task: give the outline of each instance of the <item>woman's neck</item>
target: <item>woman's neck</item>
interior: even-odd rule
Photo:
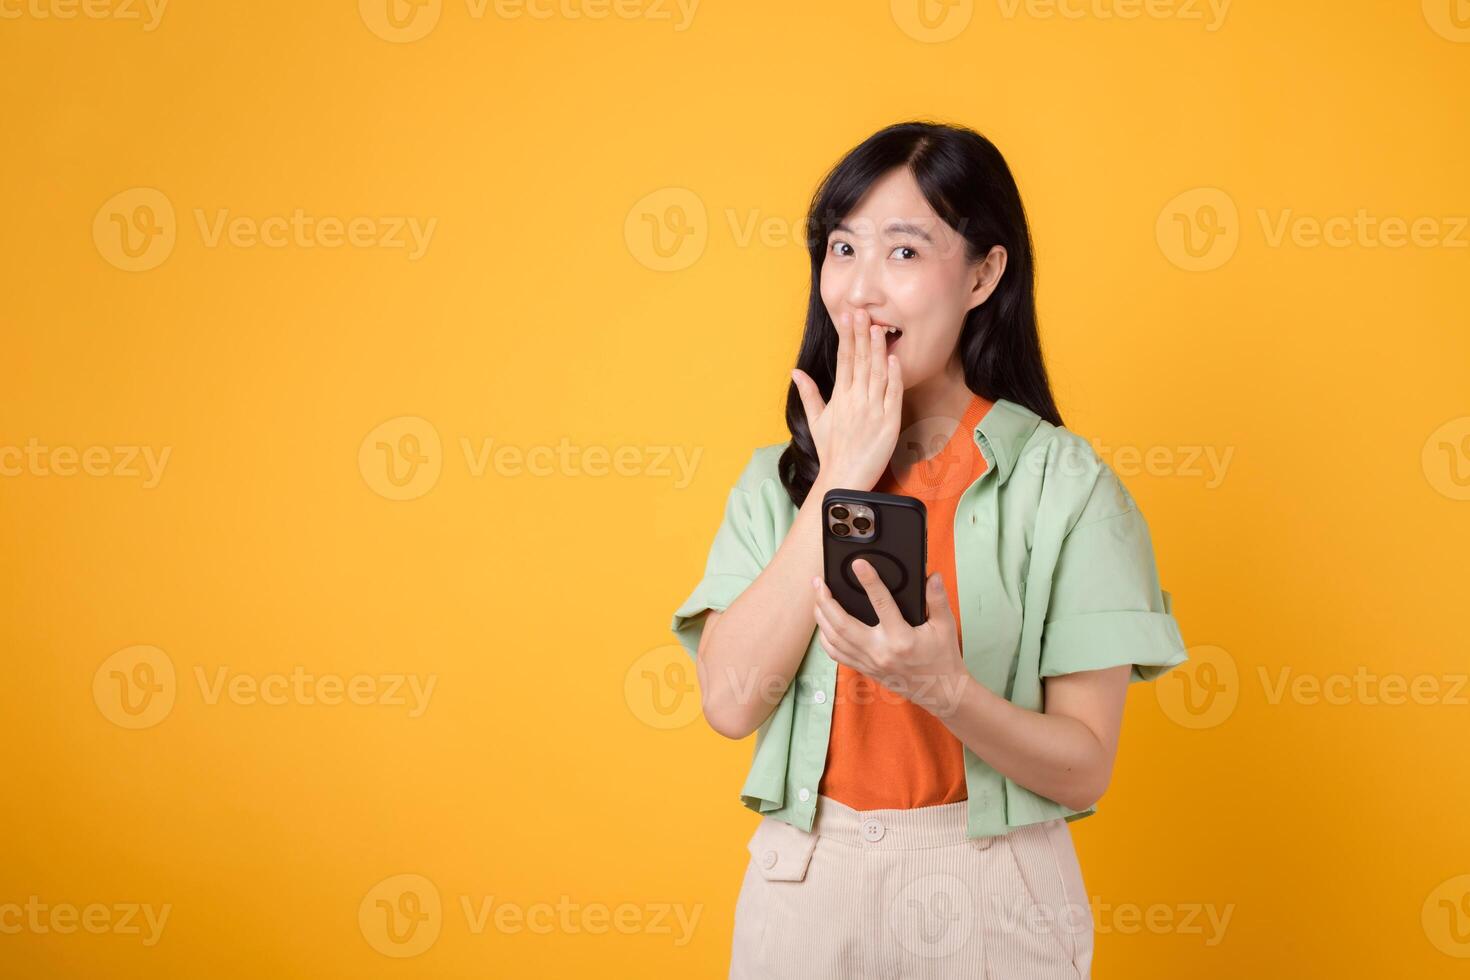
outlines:
[[[957,420],[962,418],[974,395],[965,383],[963,367],[957,356],[948,364],[943,372],[904,391],[902,405],[901,428],[906,428],[923,419],[942,417]]]

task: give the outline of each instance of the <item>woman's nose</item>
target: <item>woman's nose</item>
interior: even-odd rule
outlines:
[[[881,299],[880,271],[867,262],[854,263],[847,286],[846,299],[849,305],[856,308],[878,303]]]

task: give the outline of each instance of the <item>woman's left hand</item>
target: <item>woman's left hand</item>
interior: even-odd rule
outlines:
[[[879,623],[871,627],[844,611],[820,577],[812,580],[816,594],[815,615],[823,646],[833,658],[942,718],[956,710],[965,686],[972,679],[964,663],[957,632],[941,574],[932,574],[926,583],[928,620],[917,628],[908,623],[873,566],[864,559],[856,559],[851,565],[878,615]]]

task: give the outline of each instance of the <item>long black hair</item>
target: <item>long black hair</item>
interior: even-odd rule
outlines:
[[[824,399],[830,399],[834,380],[837,342],[835,328],[820,294],[821,272],[831,231],[853,210],[873,183],[896,167],[908,166],[930,207],[965,239],[967,260],[980,261],[994,245],[1004,246],[1008,258],[999,284],[988,299],[967,313],[958,344],[967,387],[990,401],[1003,398],[1025,407],[1057,426],[1063,425],[1049,385],[1039,340],[1034,293],[1034,256],[1028,226],[1017,185],[1001,153],[989,140],[969,128],[919,121],[894,124],[870,136],[839,161],[824,178],[813,197],[806,222],[811,268],[811,283],[806,323],[796,365],[816,382]],[[787,390],[786,421],[792,437],[779,462],[782,483],[795,506],[802,505],[818,473],[819,460],[795,382]]]

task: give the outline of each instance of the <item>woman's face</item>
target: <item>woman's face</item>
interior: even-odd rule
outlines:
[[[963,237],[936,214],[927,202],[908,167],[899,167],[880,178],[829,236],[820,279],[821,297],[834,323],[843,312],[866,311],[875,324],[899,329],[887,334],[888,349],[900,359],[905,388],[911,388],[943,372],[954,356],[965,315],[992,293],[1005,267],[1005,249],[996,245],[982,262],[968,261]]]

